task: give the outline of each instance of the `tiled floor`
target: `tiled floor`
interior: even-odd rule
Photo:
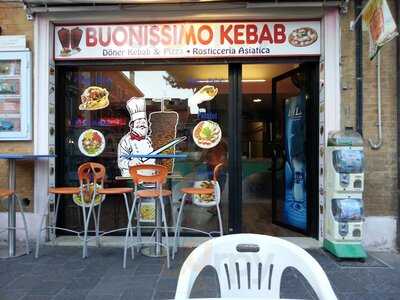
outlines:
[[[76,300],[82,299],[91,300],[122,299],[173,299],[180,267],[186,256],[190,253],[191,249],[181,249],[178,256],[173,262],[170,269],[166,268],[165,260],[145,257],[138,254],[134,261],[130,260],[127,270],[122,269],[122,250],[117,248],[91,248],[89,259],[81,259],[81,249],[77,247],[56,247],[42,247],[40,258],[36,260],[30,255],[11,260],[0,260],[0,300],[36,299],[41,300],[53,299]],[[342,266],[321,250],[310,250],[311,254],[318,260],[327,273],[339,299],[400,299],[400,255],[391,253],[373,253],[366,265],[358,263],[353,266]],[[281,296],[288,298],[314,298],[313,292],[301,276],[293,270],[287,270],[282,281]],[[191,297],[217,297],[219,292],[218,282],[215,273],[210,269],[203,271],[196,283]]]

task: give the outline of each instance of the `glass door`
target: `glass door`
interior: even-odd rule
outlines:
[[[241,89],[242,93],[241,125],[241,163],[242,191],[241,195],[242,227],[243,232],[264,234],[276,236],[298,236],[298,233],[273,223],[273,216],[272,207],[274,184],[273,176],[279,174],[282,164],[282,160],[277,158],[274,152],[281,153],[284,146],[281,140],[274,140],[273,133],[273,122],[282,112],[275,109],[272,95],[273,89],[272,81],[276,76],[297,70],[299,64],[243,64],[242,71]],[[279,95],[283,96],[283,87]],[[298,88],[293,92],[298,94]]]
[[[288,229],[308,235],[312,231],[316,205],[315,198],[317,194],[315,190],[316,175],[315,170],[319,169],[314,165],[318,158],[318,135],[316,131],[318,127],[318,109],[316,110],[315,84],[316,80],[312,65],[303,64],[299,67],[276,77],[272,79],[272,157],[272,219],[273,223]]]

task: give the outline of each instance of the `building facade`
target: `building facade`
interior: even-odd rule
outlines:
[[[181,123],[174,135],[192,131],[194,122],[212,120],[219,124],[222,131],[222,140],[229,150],[225,150],[227,168],[222,197],[225,232],[253,232],[287,236],[303,236],[322,241],[324,234],[324,191],[329,183],[324,180],[325,159],[323,153],[326,146],[327,133],[356,124],[356,50],[355,33],[350,30],[350,21],[355,18],[354,2],[340,4],[335,1],[326,1],[319,6],[302,1],[303,6],[263,3],[214,3],[166,6],[166,14],[150,4],[124,9],[111,5],[106,7],[64,6],[36,6],[28,2],[28,10],[17,4],[0,4],[0,14],[4,16],[14,14],[15,18],[1,18],[2,35],[26,35],[33,59],[33,86],[32,97],[33,125],[32,141],[0,141],[0,152],[13,152],[56,153],[58,157],[48,162],[22,162],[17,164],[17,191],[22,197],[30,199],[28,220],[34,237],[43,206],[46,202],[48,185],[74,185],[72,162],[90,160],[90,156],[84,156],[78,148],[78,139],[84,129],[96,128],[104,134],[107,145],[106,152],[95,159],[104,163],[109,155],[114,163],[105,163],[107,168],[116,170],[118,141],[113,141],[106,131],[114,124],[116,132],[110,135],[126,134],[129,121],[125,111],[126,102],[130,97],[145,98],[148,113],[158,112],[158,106],[149,100],[158,98],[189,99],[193,96],[187,90],[194,90],[202,85],[214,86],[219,93],[209,106],[200,106],[204,115],[193,120],[189,107],[181,110],[179,103],[166,102],[166,111],[177,111]],[[110,53],[108,58],[81,56],[86,51],[78,40],[78,46],[65,50],[62,30],[73,30],[78,37],[91,25],[95,29],[114,30],[119,26],[155,24],[161,28],[166,24],[181,24],[182,20],[195,26],[224,23],[228,27],[239,23],[247,28],[268,24],[273,28],[294,26],[307,28],[318,22],[318,40],[314,52],[304,53],[295,48],[292,53],[286,48],[271,48],[274,54],[216,55],[205,58],[197,56],[182,59],[176,55],[146,58],[135,52],[132,57],[117,57],[118,52]],[[362,30],[363,47],[362,72],[363,90],[362,126],[366,155],[364,206],[366,218],[364,244],[370,249],[392,249],[396,247],[397,218],[399,209],[397,163],[398,157],[396,40],[382,48],[382,99],[383,145],[379,150],[372,150],[367,141],[371,137],[375,142],[377,133],[376,74],[375,63],[368,60],[368,31]],[[296,223],[283,216],[284,204],[275,186],[283,185],[278,166],[279,158],[270,141],[278,142],[285,148],[280,127],[287,128],[286,122],[273,115],[285,113],[283,106],[276,105],[280,95],[284,98],[291,97],[296,87],[292,80],[291,86],[286,86],[285,79],[297,77],[300,81],[303,75],[312,82],[303,94],[315,100],[308,101],[306,135],[310,145],[306,156],[308,185],[305,224]],[[80,96],[87,87],[100,84],[108,90],[114,111],[118,105],[124,110],[117,115],[107,114],[79,113]],[[164,71],[176,80],[161,83],[177,87],[181,91],[169,89],[173,96],[156,92],[161,86],[147,92],[145,81],[155,71]],[[117,211],[116,205],[105,206],[105,227],[122,225],[126,218]],[[74,203],[62,207],[61,224],[67,227],[79,226]],[[192,153],[202,152],[193,143],[177,146],[176,151]],[[195,164],[185,164],[175,160],[175,168],[182,173],[185,168],[200,167]],[[0,177],[3,186],[7,183],[7,164],[2,162]],[[207,228],[208,218],[193,214],[197,225]],[[257,99],[271,103],[257,109]],[[234,142],[231,136],[236,133],[241,136],[240,142]],[[395,1],[388,1],[394,14],[396,10]],[[262,135],[253,128],[262,125]],[[0,222],[6,222],[6,214],[2,213]],[[272,209],[262,205],[276,203]],[[120,175],[110,170],[113,179]],[[68,150],[69,144],[76,144],[75,148]],[[211,37],[205,33],[199,40]],[[269,166],[258,170],[258,166],[264,164]],[[196,160],[204,160],[204,152]],[[69,53],[80,58],[74,61]],[[27,15],[32,16],[33,20],[27,21]],[[183,79],[189,73],[191,80]],[[279,30],[274,36],[279,40]],[[107,37],[98,35],[105,42]],[[112,180],[113,185],[122,183]],[[240,105],[234,101],[240,98]],[[91,120],[88,126],[85,120]]]

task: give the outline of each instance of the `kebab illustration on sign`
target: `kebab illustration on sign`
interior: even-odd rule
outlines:
[[[160,154],[186,139],[186,137],[175,138],[162,146],[156,150],[153,149],[153,144],[149,134],[149,126],[146,114],[146,102],[145,98],[132,97],[126,104],[127,109],[130,115],[130,123],[129,121],[130,132],[124,135],[121,139],[118,146],[118,166],[123,177],[129,177],[129,167],[141,164],[155,164],[155,159],[147,157],[139,157],[142,155],[155,155]],[[160,126],[164,126],[161,123]]]
[[[58,35],[59,41],[62,47],[60,51],[60,55],[63,56],[70,56],[77,53],[81,51],[81,49],[79,46],[81,42],[83,33],[82,28],[81,30],[78,26],[72,29],[68,29],[64,27],[62,27],[62,28],[58,30]]]

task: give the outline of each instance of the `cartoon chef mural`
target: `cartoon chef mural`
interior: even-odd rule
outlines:
[[[129,177],[129,167],[132,166],[144,163],[149,164],[155,164],[155,159],[144,159],[137,157],[129,157],[133,154],[149,154],[153,152],[152,142],[149,136],[149,128],[146,113],[146,102],[144,98],[134,97],[127,101],[126,107],[130,115],[130,123],[129,121],[130,132],[124,135],[121,139],[118,146],[118,166],[120,169],[122,176]]]

